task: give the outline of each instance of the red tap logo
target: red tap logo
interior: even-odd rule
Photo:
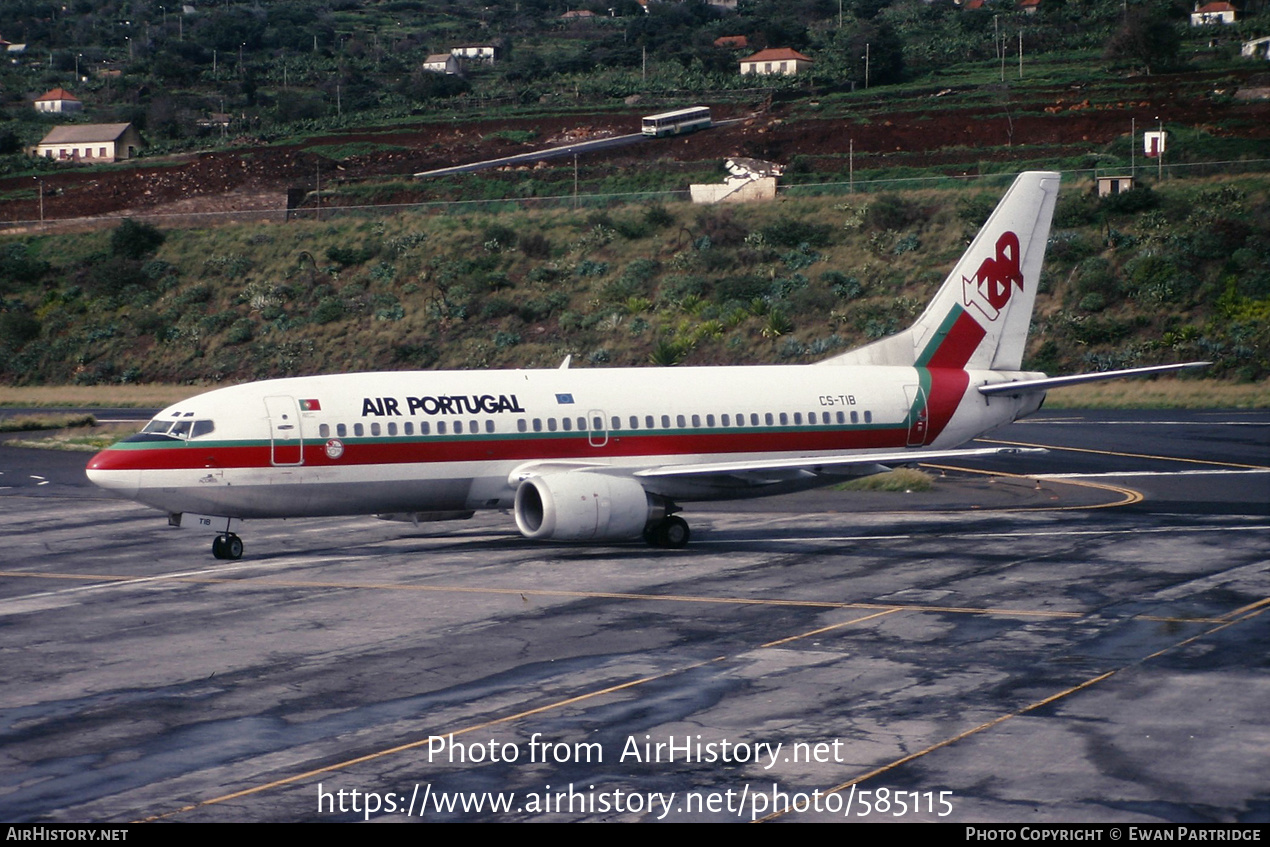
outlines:
[[[1023,291],[1023,278],[1020,266],[1020,247],[1017,235],[1007,230],[996,242],[996,255],[985,259],[971,280],[963,276],[963,301],[968,307],[972,306],[980,312],[990,321],[996,321],[1012,295],[1011,282]]]

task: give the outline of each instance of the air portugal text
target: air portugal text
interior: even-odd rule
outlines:
[[[516,395],[497,395],[485,394],[406,397],[404,403],[406,411],[402,411],[399,399],[392,397],[367,397],[363,399],[362,416],[410,416],[423,415],[493,414],[505,412],[525,413],[525,409],[519,404]]]

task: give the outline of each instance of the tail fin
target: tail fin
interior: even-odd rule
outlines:
[[[921,316],[905,331],[824,361],[819,364],[846,365],[864,364],[1006,370],[1020,370],[1060,179],[1056,172],[1028,172],[1019,175]]]

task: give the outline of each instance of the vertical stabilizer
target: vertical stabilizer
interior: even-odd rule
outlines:
[[[858,365],[862,364],[977,369],[1018,370],[1021,365],[1060,179],[1056,172],[1027,172],[1019,175],[921,316],[911,327],[897,334],[827,360],[819,364]]]

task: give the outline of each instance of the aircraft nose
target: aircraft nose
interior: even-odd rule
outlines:
[[[110,455],[112,451],[106,450],[96,455],[89,463],[86,469],[87,478],[99,487],[116,492],[129,499],[135,499],[139,489],[141,474],[140,469],[118,468]]]

